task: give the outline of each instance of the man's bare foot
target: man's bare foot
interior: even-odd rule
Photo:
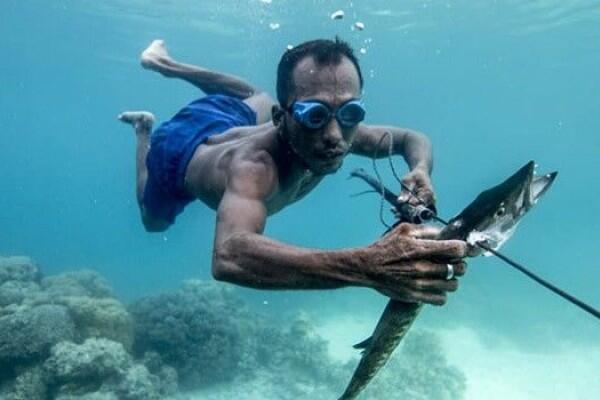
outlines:
[[[118,115],[118,119],[123,122],[131,125],[134,127],[136,134],[150,134],[155,118],[153,114],[149,112],[143,111],[127,111]]]
[[[140,60],[142,67],[159,72],[164,75],[168,75],[168,70],[165,68],[172,60],[168,53],[164,40],[157,39],[151,42],[151,44],[141,53]]]

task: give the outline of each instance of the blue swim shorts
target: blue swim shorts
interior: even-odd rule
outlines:
[[[224,95],[217,94],[204,97],[192,102],[179,111],[172,119],[161,124],[151,135],[151,145],[146,160],[146,164],[148,171],[148,177],[144,191],[143,204],[147,213],[152,217],[174,223],[176,216],[181,213],[186,205],[195,199],[186,192],[184,185],[186,169],[197,147],[213,135],[220,134],[233,127],[256,125],[256,114],[249,106],[239,99]]]

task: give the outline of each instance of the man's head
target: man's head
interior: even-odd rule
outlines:
[[[341,165],[344,157],[347,153],[358,128],[358,121],[362,120],[362,107],[359,103],[363,82],[361,71],[357,60],[348,44],[336,38],[335,40],[318,40],[306,42],[286,52],[278,65],[277,94],[281,109],[275,111],[273,117],[274,122],[281,126],[282,132],[294,152],[313,172],[320,174],[334,173]],[[318,118],[324,124],[309,124],[313,115],[322,117],[327,116],[332,118]],[[319,103],[326,107],[318,107]]]

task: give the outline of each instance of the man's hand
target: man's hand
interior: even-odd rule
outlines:
[[[398,201],[403,203],[408,202],[409,204],[414,206],[423,204],[428,207],[435,204],[435,197],[431,181],[429,175],[421,169],[415,168],[404,176],[402,180],[402,186]]]
[[[446,293],[454,291],[459,287],[456,277],[464,275],[467,266],[462,260],[467,252],[467,243],[459,240],[432,240],[438,232],[422,225],[401,224],[372,245],[375,255],[367,273],[373,288],[394,299],[409,302],[420,302],[438,305],[443,305],[446,301]],[[452,264],[454,278],[448,280],[448,264]]]

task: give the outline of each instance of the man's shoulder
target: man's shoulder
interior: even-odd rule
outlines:
[[[253,131],[248,137],[248,140],[243,141],[236,150],[234,159],[231,161],[237,164],[254,164],[271,169],[278,169],[279,162],[282,158],[280,153],[281,151],[278,141],[276,129],[272,125],[266,124],[255,127],[257,131]]]
[[[259,131],[254,132],[245,140],[241,141],[237,144],[231,160],[230,170],[235,173],[241,173],[246,174],[248,170],[260,175],[267,173],[277,173],[278,167],[278,150],[276,144],[276,135],[272,134],[266,127],[258,126]]]
[[[239,150],[231,160],[228,170],[227,186],[240,194],[242,193],[253,198],[259,198],[265,200],[271,197],[278,191],[279,173],[279,169],[272,155],[265,148],[248,148]]]

